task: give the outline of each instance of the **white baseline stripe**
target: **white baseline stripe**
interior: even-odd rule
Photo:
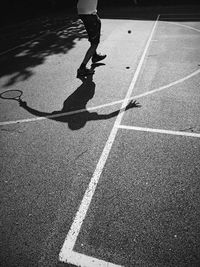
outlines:
[[[118,126],[120,125],[126,106],[130,98],[141,69],[143,63],[148,49],[153,35],[158,22],[159,14],[154,25],[149,38],[145,47],[144,51],[137,68],[124,100],[121,107],[121,110],[117,117],[108,139],[106,143],[95,170],[88,187],[85,193],[79,208],[65,240],[62,248],[59,255],[59,260],[65,262],[73,262],[73,256],[72,251],[84,220],[88,209],[95,191],[100,177],[109,154],[115,139],[118,130]],[[82,266],[80,261],[78,266]],[[108,266],[106,265],[106,261],[104,266]]]
[[[72,251],[71,253],[70,262],[71,264],[82,267],[123,267],[120,265],[118,265],[95,258],[82,254],[81,254],[77,252]]]
[[[157,129],[142,127],[129,126],[123,125],[119,125],[118,128],[122,129],[138,131],[142,131],[146,132],[157,133],[173,135],[182,136],[191,137],[200,138],[200,134],[196,133],[192,133],[183,131],[184,132],[180,131],[175,131],[169,130]]]

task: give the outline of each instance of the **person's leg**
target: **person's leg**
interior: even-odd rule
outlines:
[[[87,51],[83,60],[81,66],[86,66],[90,59],[95,55],[96,55],[96,51],[98,46],[97,44],[91,44],[91,45]]]
[[[98,44],[91,44],[90,48],[88,49],[82,62],[80,66],[80,68],[86,68],[86,66],[90,59],[92,58],[92,62],[93,64],[102,60],[106,57],[106,55],[102,55],[97,53],[97,50]]]
[[[86,52],[84,56],[83,60],[79,68],[78,69],[77,73],[78,77],[80,74],[81,76],[84,75],[93,74],[94,72],[94,70],[92,69],[88,69],[86,66],[89,61],[93,56],[96,52],[96,51],[98,44],[94,43],[92,39],[94,34],[94,25],[93,27],[94,21],[93,23],[94,19],[91,15],[79,15],[79,16],[83,23],[88,35],[88,39],[90,43],[90,47],[89,48]]]
[[[101,29],[101,21],[98,15],[96,13],[95,18],[96,22],[95,33],[93,41],[94,41],[94,42],[99,44],[100,43]],[[92,57],[92,62],[93,64],[98,62],[104,59],[105,59],[106,55],[103,55],[99,53],[97,53],[97,49],[96,48],[95,52]]]
[[[92,74],[94,73],[94,69],[87,69],[86,66],[90,59],[92,59],[92,62],[95,63],[105,58],[107,56],[97,54],[97,48],[100,41],[101,24],[100,17],[99,19],[98,15],[82,15],[80,17],[84,24],[86,30],[88,34],[88,39],[90,43],[90,46],[86,53],[82,62],[78,70],[78,75],[84,75],[85,72],[86,76],[88,74]]]
[[[85,76],[92,74],[94,74],[94,69],[88,69],[86,66],[89,61],[94,55],[96,52],[97,46],[99,45],[95,44],[91,44],[85,55],[83,60],[77,72],[77,76],[82,76],[87,75]]]

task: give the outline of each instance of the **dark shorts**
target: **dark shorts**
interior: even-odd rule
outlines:
[[[98,45],[100,41],[101,25],[101,21],[97,14],[86,15],[84,14],[80,14],[79,16],[81,20],[82,20],[88,35],[88,39],[91,44],[95,44]]]

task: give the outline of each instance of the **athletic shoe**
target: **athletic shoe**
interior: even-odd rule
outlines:
[[[91,75],[95,73],[94,69],[83,68],[79,68],[77,71],[77,76],[86,76]]]
[[[95,63],[100,61],[106,58],[106,55],[97,54],[93,56],[92,59],[92,63]]]

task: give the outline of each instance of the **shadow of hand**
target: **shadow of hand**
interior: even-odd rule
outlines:
[[[142,107],[141,106],[135,99],[135,101],[131,100],[128,105],[127,105],[125,110],[126,110],[137,107],[138,108]]]

